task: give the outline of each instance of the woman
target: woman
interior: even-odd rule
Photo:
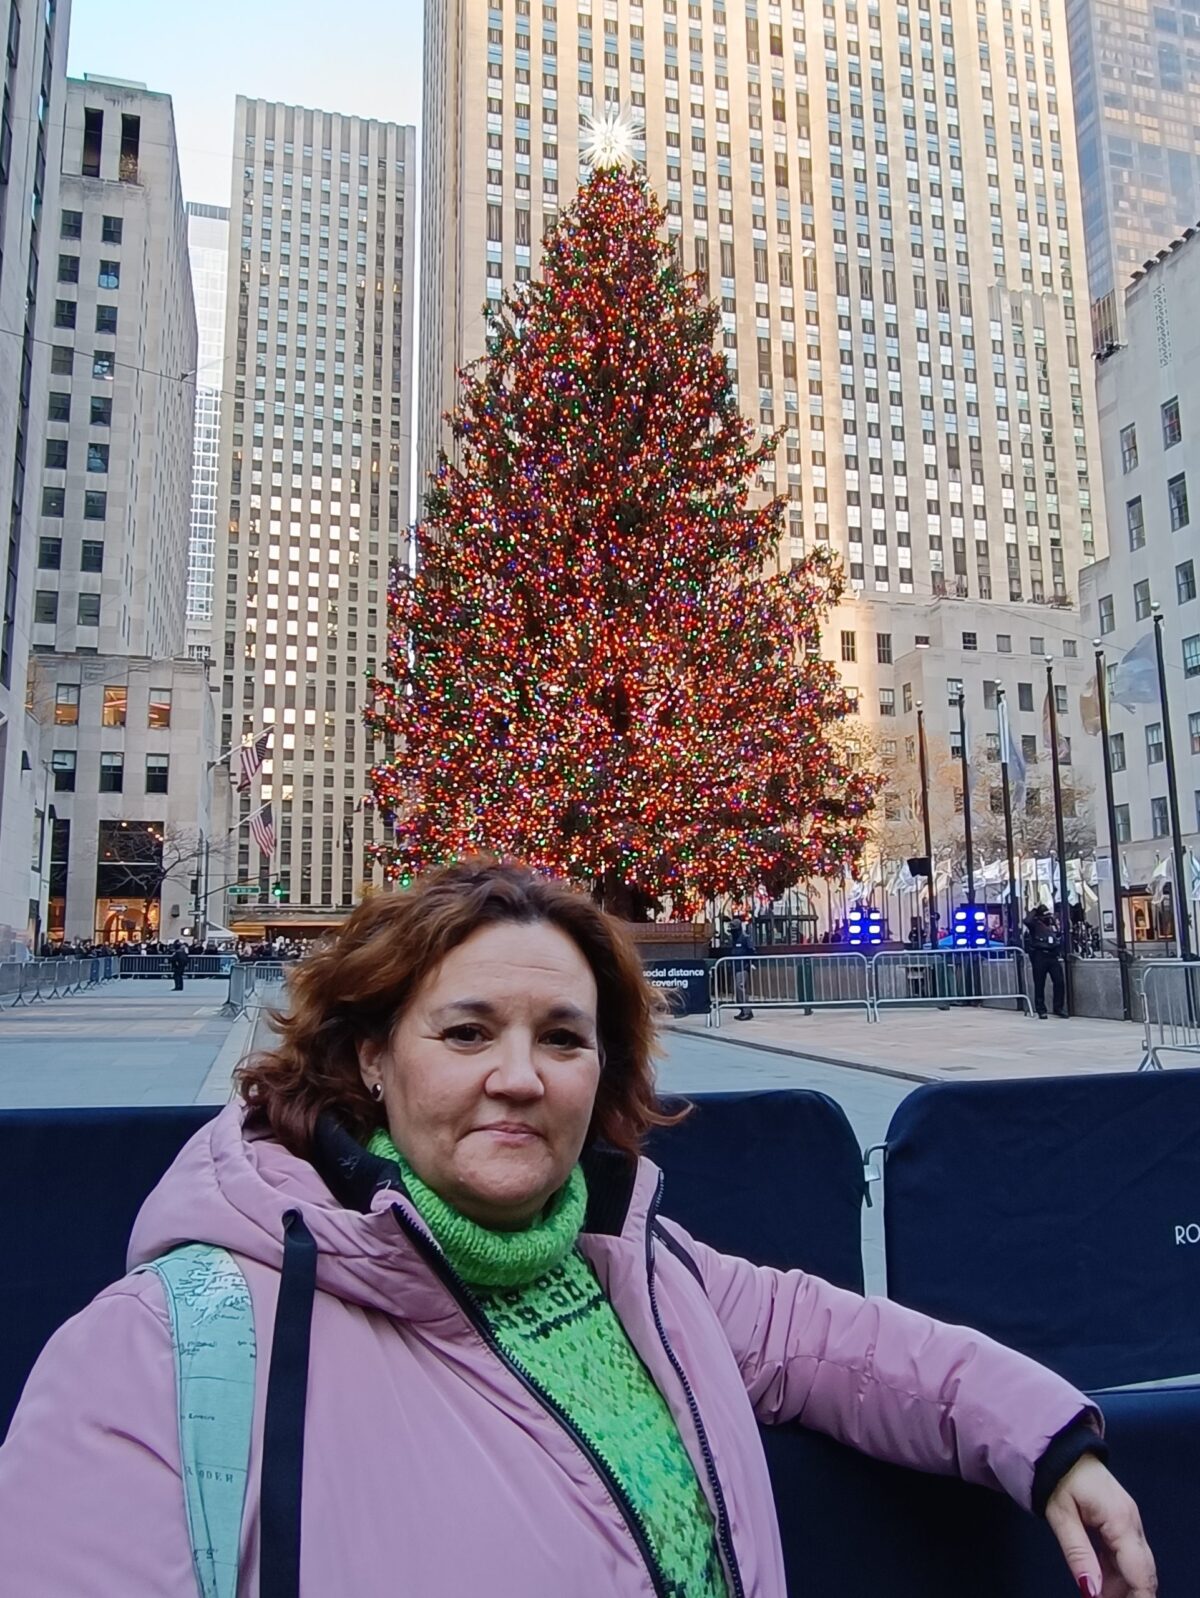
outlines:
[[[278,1047],[244,1069],[241,1096],[186,1147],[139,1214],[129,1254],[135,1266],[193,1239],[228,1248],[250,1287],[259,1352],[237,1592],[374,1595],[684,1595],[688,1598],[784,1598],[777,1524],[756,1422],[800,1419],[874,1455],[1000,1487],[1047,1514],[1082,1593],[1149,1596],[1155,1579],[1135,1507],[1104,1466],[1097,1411],[1053,1374],[977,1335],[821,1283],[716,1254],[659,1215],[659,1173],[636,1154],[642,1133],[657,1121],[651,1067],[656,1001],[626,935],[585,897],[516,867],[476,860],[423,878],[410,892],[364,902],[334,941],[295,970]],[[115,1284],[54,1336],[32,1374],[0,1459],[0,1565],[8,1591],[30,1598],[196,1593],[180,1468],[172,1334],[158,1275],[145,1271]]]

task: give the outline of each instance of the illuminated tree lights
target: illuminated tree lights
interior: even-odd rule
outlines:
[[[638,173],[610,167],[595,172],[546,237],[541,280],[518,286],[488,315],[487,354],[464,373],[460,405],[450,418],[457,463],[442,459],[430,482],[417,572],[396,568],[389,583],[389,679],[372,678],[367,723],[394,751],[370,773],[375,802],[392,836],[375,850],[391,880],[473,851],[516,857],[597,888],[611,907],[633,915],[667,894],[684,914],[713,893],[840,872],[861,852],[876,779],[847,765],[830,733],[851,708],[833,667],[816,658],[820,620],[841,590],[832,561],[815,555],[782,574],[775,570],[784,501],[751,506],[753,477],[775,452],[738,413],[724,357],[713,347],[720,319],[661,236],[665,216]]]

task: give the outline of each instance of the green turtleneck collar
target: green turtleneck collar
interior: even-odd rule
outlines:
[[[559,1265],[571,1251],[582,1228],[587,1202],[586,1182],[581,1167],[576,1164],[564,1186],[553,1196],[542,1215],[524,1229],[513,1231],[490,1230],[459,1213],[417,1176],[386,1130],[380,1129],[367,1142],[368,1152],[398,1165],[408,1194],[453,1268],[470,1285],[489,1288],[522,1286]]]

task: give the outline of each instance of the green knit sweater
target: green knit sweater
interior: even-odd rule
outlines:
[[[576,1244],[586,1209],[586,1184],[578,1166],[535,1223],[515,1233],[488,1230],[455,1211],[417,1177],[385,1131],[371,1137],[369,1151],[399,1165],[409,1195],[453,1268],[467,1285],[503,1350],[564,1410],[620,1482],[642,1524],[663,1573],[669,1598],[728,1598],[715,1539],[713,1517],[669,1409]]]

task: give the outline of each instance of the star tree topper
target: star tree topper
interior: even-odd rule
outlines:
[[[644,123],[627,109],[609,106],[601,116],[589,115],[585,118],[583,135],[580,144],[580,153],[584,161],[595,171],[624,167],[632,167],[636,162],[635,144],[644,132]]]

